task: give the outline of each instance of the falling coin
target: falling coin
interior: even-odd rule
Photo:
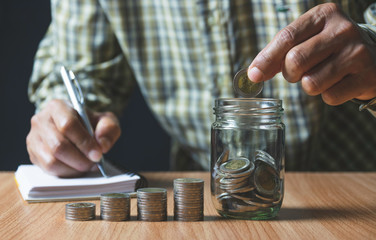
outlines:
[[[263,82],[257,83],[252,82],[248,77],[247,72],[247,68],[245,68],[236,73],[234,78],[233,81],[233,87],[236,93],[243,97],[248,98],[256,97],[262,90],[263,88]]]

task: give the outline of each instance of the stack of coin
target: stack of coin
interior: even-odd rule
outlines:
[[[125,193],[109,193],[105,194],[102,194],[100,198],[100,213],[101,219],[109,221],[122,221],[129,220],[130,218],[130,198],[129,194]]]
[[[203,211],[204,201],[204,181],[200,179],[190,178],[180,178],[174,180],[174,219],[181,221],[202,221],[204,215]]]
[[[141,188],[137,190],[137,202],[138,220],[147,221],[167,221],[167,190],[163,188]]]
[[[88,203],[82,202],[84,203],[74,203],[66,204],[65,218],[68,220],[81,221],[85,221],[95,219],[95,209],[96,207],[94,203]]]
[[[221,164],[220,169],[221,174],[222,172],[222,176],[219,182],[219,188],[224,192],[229,194],[238,193],[242,193],[252,191],[254,187],[250,180],[250,178],[253,173],[254,169],[254,165],[251,161],[246,158],[242,157],[230,159],[228,161]]]

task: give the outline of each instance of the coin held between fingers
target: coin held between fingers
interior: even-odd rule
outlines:
[[[248,77],[247,70],[248,69],[243,69],[241,70],[235,74],[235,76],[233,80],[233,87],[236,93],[241,96],[245,98],[250,98],[255,97],[262,91],[263,87],[263,82],[256,83],[251,81]]]

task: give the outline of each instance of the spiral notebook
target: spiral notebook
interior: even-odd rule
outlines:
[[[19,190],[24,200],[28,202],[43,202],[62,201],[77,200],[98,199],[102,193],[121,192],[134,192],[137,187],[144,184],[144,178],[138,174],[131,174],[127,173],[107,178],[103,177],[99,172],[93,173],[89,173],[82,177],[76,178],[61,178],[47,174],[37,166],[33,165],[20,165],[15,173],[15,179]]]

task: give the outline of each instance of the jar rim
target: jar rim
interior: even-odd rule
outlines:
[[[214,110],[215,114],[222,114],[251,115],[279,115],[283,113],[282,100],[278,99],[270,98],[219,98],[215,100],[215,105]]]
[[[217,104],[217,102],[251,102],[256,102],[260,101],[265,102],[273,102],[282,103],[282,101],[281,99],[269,98],[219,98],[215,100]]]

